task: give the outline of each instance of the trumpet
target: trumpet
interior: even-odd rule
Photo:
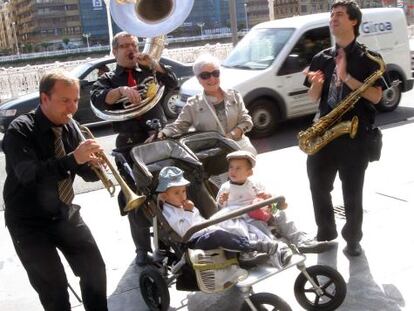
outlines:
[[[123,179],[116,169],[112,164],[107,157],[103,151],[95,155],[102,160],[111,172],[115,178],[118,182],[125,197],[126,203],[125,207],[123,209],[124,212],[128,212],[136,208],[138,208],[144,203],[146,199],[146,195],[138,195],[134,193]],[[107,190],[112,198],[115,192],[115,188],[114,183],[110,180],[105,171],[105,168],[101,165],[98,167],[92,166],[92,168]],[[82,141],[84,141],[87,139],[83,132],[85,132],[90,139],[94,139],[94,136],[88,128],[84,126],[79,126],[75,120],[73,119],[72,115],[67,115],[78,133]]]

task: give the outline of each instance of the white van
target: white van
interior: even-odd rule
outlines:
[[[221,83],[223,87],[236,89],[241,92],[247,107],[254,121],[253,135],[257,137],[269,135],[273,132],[278,122],[288,119],[314,113],[318,106],[310,102],[307,93],[307,88],[303,86],[304,77],[302,70],[309,65],[313,55],[324,49],[333,45],[333,39],[330,35],[329,26],[329,12],[317,14],[281,19],[258,24],[240,41],[221,65]],[[362,9],[363,15],[358,41],[365,44],[371,49],[380,53],[386,63],[390,84],[384,94],[382,102],[377,107],[379,111],[393,111],[398,105],[401,97],[401,93],[412,89],[413,85],[407,25],[403,10],[398,8],[377,8],[375,9]],[[201,88],[195,76],[181,86],[179,100],[177,104],[179,110],[189,97],[201,92]]]

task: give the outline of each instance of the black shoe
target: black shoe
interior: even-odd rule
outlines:
[[[135,252],[137,253],[135,260],[136,265],[141,266],[141,267],[152,263],[153,260],[152,259],[148,254],[147,252],[143,251],[139,251]]]
[[[331,241],[335,240],[338,236],[337,232],[335,232],[329,235],[319,235],[319,233],[316,237],[316,240],[321,242],[328,241],[328,242]]]
[[[298,250],[302,253],[321,253],[326,251],[330,249],[335,245],[335,241],[318,241],[314,239],[309,239],[301,241],[297,244],[297,246]]]
[[[347,243],[347,245],[343,250],[345,254],[349,256],[356,257],[361,255],[363,250],[359,242],[355,243]]]

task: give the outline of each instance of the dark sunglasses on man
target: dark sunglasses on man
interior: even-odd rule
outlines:
[[[200,78],[204,80],[210,79],[211,77],[212,76],[216,78],[218,78],[220,75],[220,70],[215,70],[211,72],[204,71],[206,72],[202,72],[197,76]]]

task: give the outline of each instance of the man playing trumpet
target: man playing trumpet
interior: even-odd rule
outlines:
[[[91,92],[91,100],[95,107],[106,109],[118,107],[120,99],[127,98],[130,105],[139,105],[143,99],[139,87],[144,81],[154,76],[154,71],[158,82],[164,85],[168,89],[173,89],[177,87],[177,80],[173,72],[146,54],[140,53],[138,47],[138,40],[135,36],[131,35],[126,32],[120,32],[114,36],[112,43],[112,50],[115,57],[117,66],[114,71],[103,74],[93,86]],[[147,124],[147,120],[159,119],[163,127],[166,123],[166,118],[159,102],[149,111],[137,117],[123,121],[113,123],[113,130],[118,133],[116,140],[116,146],[130,164],[132,163],[129,152],[134,145],[145,142],[150,136],[152,130]],[[150,224],[143,214],[142,209],[138,209],[128,213],[132,236],[136,249],[137,256],[135,261],[139,265],[144,265],[149,262],[148,254],[151,250],[150,235],[149,230]],[[122,209],[125,202],[120,192],[119,201]],[[121,169],[121,174],[127,182],[131,180],[128,175],[123,174]]]
[[[57,251],[60,250],[67,260],[76,276],[80,277],[80,286],[85,310],[107,310],[105,265],[99,250],[89,229],[82,219],[79,212],[80,206],[73,204],[74,193],[72,184],[76,174],[88,181],[95,181],[99,179],[89,165],[97,165],[101,161],[94,155],[103,149],[92,139],[82,141],[70,117],[77,111],[79,98],[79,81],[63,71],[45,73],[40,82],[40,104],[36,110],[20,116],[11,123],[3,139],[3,149],[5,154],[7,176],[4,187],[5,220],[18,256],[27,272],[31,284],[36,291],[45,310],[71,311],[68,292],[68,281]]]

